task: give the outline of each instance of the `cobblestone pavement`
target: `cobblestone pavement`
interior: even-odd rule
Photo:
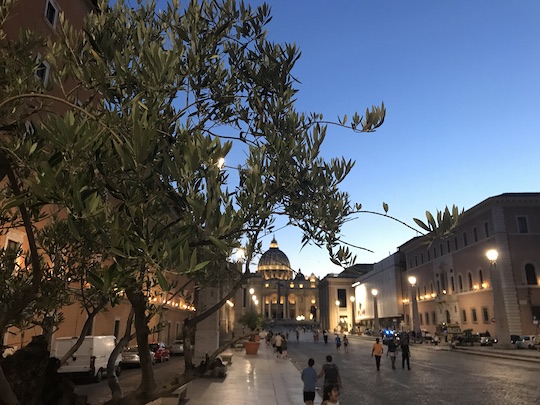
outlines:
[[[373,404],[439,404],[512,405],[540,403],[540,386],[537,379],[540,374],[540,353],[511,351],[508,358],[485,356],[496,351],[487,347],[482,356],[471,356],[471,351],[436,349],[429,345],[415,345],[411,347],[411,370],[402,369],[399,356],[396,370],[391,369],[390,358],[383,355],[380,372],[376,371],[375,362],[371,355],[371,348],[374,338],[351,338],[348,355],[341,347],[341,352],[337,352],[332,340],[325,347],[323,342],[315,343],[308,336],[302,336],[300,343],[293,341],[289,343],[289,355],[300,370],[311,356],[316,360],[315,368],[320,369],[326,355],[331,354],[341,371],[344,388],[340,400],[340,405]],[[516,355],[531,355],[536,362],[517,360]],[[483,348],[472,348],[477,352]]]

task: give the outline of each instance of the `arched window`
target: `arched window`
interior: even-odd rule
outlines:
[[[435,293],[434,292],[434,286],[432,282],[431,284],[431,294]]]
[[[529,263],[525,265],[525,271],[527,283],[529,285],[538,285],[538,280],[535,269],[534,265],[530,263]]]
[[[451,276],[451,284],[452,292],[453,294],[456,290],[455,285],[455,281],[453,276]]]
[[[458,277],[459,292],[462,292],[463,290],[463,282],[461,274]]]
[[[479,282],[481,287],[483,283],[484,284],[483,272],[482,269],[479,269],[478,273],[479,277]]]
[[[472,274],[469,271],[468,276],[468,288],[470,292],[473,288]]]
[[[424,296],[427,295],[427,289],[425,283],[423,287],[424,295]]]

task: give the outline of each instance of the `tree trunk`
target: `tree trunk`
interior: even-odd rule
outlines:
[[[2,404],[9,405],[20,405],[20,404],[4,374],[2,369],[0,366],[0,400]]]
[[[143,396],[145,400],[152,400],[155,393],[156,385],[149,350],[148,351],[149,345],[148,339],[149,331],[146,315],[147,303],[145,296],[141,291],[127,290],[126,294],[132,305],[135,317],[135,327],[137,342],[139,349],[139,353],[141,369],[141,382],[138,390]]]

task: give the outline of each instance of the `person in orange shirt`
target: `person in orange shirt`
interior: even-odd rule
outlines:
[[[379,371],[380,367],[381,357],[383,353],[383,344],[381,343],[379,338],[376,338],[376,342],[373,344],[372,349],[372,357],[375,356],[377,371]]]

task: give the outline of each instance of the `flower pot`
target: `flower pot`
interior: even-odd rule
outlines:
[[[258,349],[260,344],[259,342],[250,341],[246,341],[244,344],[246,350],[246,354],[255,355],[258,353]]]

